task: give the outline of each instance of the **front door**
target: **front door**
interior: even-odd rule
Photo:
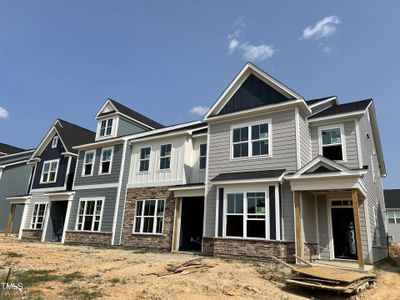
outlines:
[[[352,201],[333,201],[331,210],[332,218],[332,230],[334,249],[334,257],[342,259],[357,259],[357,250],[355,232],[354,221],[353,208],[348,205]]]
[[[50,218],[48,222],[45,239],[45,241],[54,242],[61,242],[64,226],[68,201],[55,201],[51,203],[50,213],[49,216]]]
[[[203,229],[204,197],[188,197],[186,198],[182,198],[181,223],[180,229],[179,250],[182,251],[200,251],[201,249],[202,237]]]

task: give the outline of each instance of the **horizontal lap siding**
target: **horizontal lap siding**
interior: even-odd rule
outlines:
[[[317,199],[318,222],[319,240],[319,248],[320,258],[323,259],[330,259],[329,242],[328,226],[327,205],[327,200],[325,196],[323,195],[319,195]]]
[[[205,235],[210,237],[214,235],[215,223],[216,187],[209,181],[220,173],[280,169],[287,169],[288,172],[296,170],[296,148],[295,115],[294,110],[289,110],[251,118],[244,118],[239,120],[213,124],[209,124],[209,135],[208,182],[206,214]],[[230,160],[230,126],[247,122],[262,121],[270,118],[272,122],[272,157],[266,158],[253,158],[234,160]],[[282,221],[284,229],[284,240],[294,240],[293,227],[293,212],[292,195],[289,184],[284,184],[282,188]]]
[[[388,235],[393,237],[393,242],[400,242],[400,223],[394,224],[389,223],[388,226]]]
[[[69,222],[68,226],[68,230],[72,231],[76,229],[75,228],[78,211],[79,200],[82,198],[88,198],[105,197],[105,201],[103,203],[103,212],[101,228],[101,232],[112,232],[112,227],[117,196],[117,188],[109,188],[107,189],[99,189],[77,190],[72,203]]]
[[[306,164],[312,160],[311,143],[310,130],[306,120],[303,114],[301,113],[300,112],[299,118],[300,140],[300,145],[301,165],[302,167],[306,165]]]
[[[30,229],[31,222],[32,220],[32,216],[35,202],[36,203],[49,203],[48,201],[48,197],[43,195],[45,194],[41,192],[32,192],[32,199],[30,203],[25,205],[27,205],[27,212],[24,227],[26,229]],[[46,217],[46,213],[45,211],[45,215]]]
[[[303,233],[304,231],[305,242],[310,243],[316,243],[317,241],[316,237],[317,233],[316,230],[316,222],[315,215],[316,217],[315,208],[315,199],[313,194],[305,192],[303,192],[302,195],[302,202],[301,207],[302,211]]]
[[[117,132],[117,136],[123,136],[143,132],[148,130],[143,126],[139,125],[139,124],[129,120],[121,116],[119,119]]]
[[[82,173],[83,163],[85,151],[80,151],[76,171],[75,186],[87,185],[113,183],[117,183],[119,180],[121,161],[122,160],[123,144],[114,145],[113,155],[111,169],[111,174],[105,175],[99,175],[100,162],[101,156],[102,148],[96,149],[96,155],[95,157],[93,174],[92,176],[82,177]]]

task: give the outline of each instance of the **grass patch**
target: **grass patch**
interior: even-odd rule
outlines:
[[[23,271],[15,271],[11,270],[11,275],[8,281],[9,282],[18,283],[22,283],[25,289],[27,287],[36,285],[40,283],[49,281],[53,281],[58,279],[58,275],[50,274],[54,272],[53,270],[39,270],[29,269],[31,270]],[[5,274],[3,278],[0,278],[0,282],[4,282],[6,274]]]
[[[85,300],[89,300],[98,298],[102,296],[101,292],[99,291],[90,291],[77,287],[73,287],[66,290],[64,291],[59,294],[61,296],[65,298],[63,299]]]
[[[64,275],[61,281],[64,283],[70,283],[75,280],[81,280],[85,277],[84,276],[81,272],[75,272],[68,274]]]
[[[17,253],[18,252],[14,252],[8,251],[10,252],[3,252],[2,255],[4,255],[10,258],[18,258],[23,257],[23,254]]]

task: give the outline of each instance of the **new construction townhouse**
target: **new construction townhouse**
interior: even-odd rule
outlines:
[[[60,190],[46,190],[40,203],[33,198],[41,180],[58,182],[54,157],[39,156],[40,145],[30,160],[44,166],[35,168],[36,179],[27,195],[9,199],[25,205],[20,233],[20,237],[69,243],[114,245],[143,248],[156,248],[171,251],[200,251],[205,254],[269,259],[272,255],[287,261],[294,261],[294,254],[300,257],[327,260],[356,260],[361,268],[387,256],[385,209],[381,178],[386,176],[385,166],[373,100],[369,99],[341,104],[336,96],[308,100],[251,63],[245,65],[201,120],[170,126],[164,126],[111,99],[107,100],[96,115],[97,132],[86,136],[87,140],[77,139],[65,149],[59,150],[59,155],[69,157],[68,177],[73,179]],[[54,140],[48,139],[42,144],[49,148]]]

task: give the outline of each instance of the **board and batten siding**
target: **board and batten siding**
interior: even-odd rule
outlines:
[[[125,117],[120,116],[118,122],[117,136],[122,136],[139,133],[142,132],[146,131],[149,129],[141,125],[125,118]]]
[[[184,167],[189,169],[187,180],[188,183],[204,183],[205,179],[205,169],[200,169],[200,146],[201,144],[205,144],[207,143],[207,139],[206,135],[201,137],[195,137],[192,139],[193,141],[192,160],[192,165],[186,166]]]
[[[77,190],[71,205],[70,217],[67,230],[71,231],[75,231],[76,222],[78,214],[78,208],[80,199],[85,198],[94,198],[98,197],[100,198],[105,197],[105,201],[103,203],[103,212],[101,226],[101,232],[112,232],[112,228],[115,208],[117,196],[117,188],[106,188],[104,189],[93,189]]]
[[[221,173],[254,171],[261,170],[284,169],[290,172],[294,172],[297,168],[295,110],[293,109],[258,116],[242,118],[240,120],[209,124],[208,169],[208,189],[206,192],[207,197],[205,221],[205,236],[209,237],[213,237],[215,233],[216,193],[216,187],[210,180]],[[264,157],[231,159],[230,138],[231,140],[231,125],[254,122],[263,121],[271,119],[272,141],[272,157]],[[282,220],[283,239],[289,241],[294,241],[293,214],[293,197],[288,183],[284,183],[281,188]]]
[[[332,123],[334,124],[332,125],[343,124],[345,136],[345,141],[347,160],[345,161],[340,161],[339,163],[351,169],[358,169],[359,167],[358,156],[357,141],[355,125],[354,119],[350,121]],[[310,127],[311,133],[312,157],[314,158],[318,156],[319,154],[319,125],[314,125]],[[325,124],[320,126],[325,126]]]
[[[130,170],[131,175],[129,181],[129,187],[169,186],[181,184],[185,183],[185,176],[184,161],[186,142],[187,140],[185,136],[180,136],[176,137],[166,138],[161,139],[139,142],[133,144],[132,159]],[[161,145],[165,144],[171,144],[171,156],[170,169],[166,170],[160,170],[160,159]],[[139,172],[140,154],[140,149],[146,147],[151,147],[149,166],[149,171]]]
[[[119,179],[121,163],[122,159],[123,148],[123,144],[118,144],[113,146],[113,154],[111,166],[111,174],[99,175],[99,172],[102,148],[95,149],[95,155],[93,175],[91,176],[82,176],[82,172],[84,157],[86,151],[81,151],[79,153],[76,171],[76,174],[74,186],[90,185],[101,184],[118,183]],[[107,146],[103,148],[108,148]],[[88,151],[92,150],[87,150]]]

